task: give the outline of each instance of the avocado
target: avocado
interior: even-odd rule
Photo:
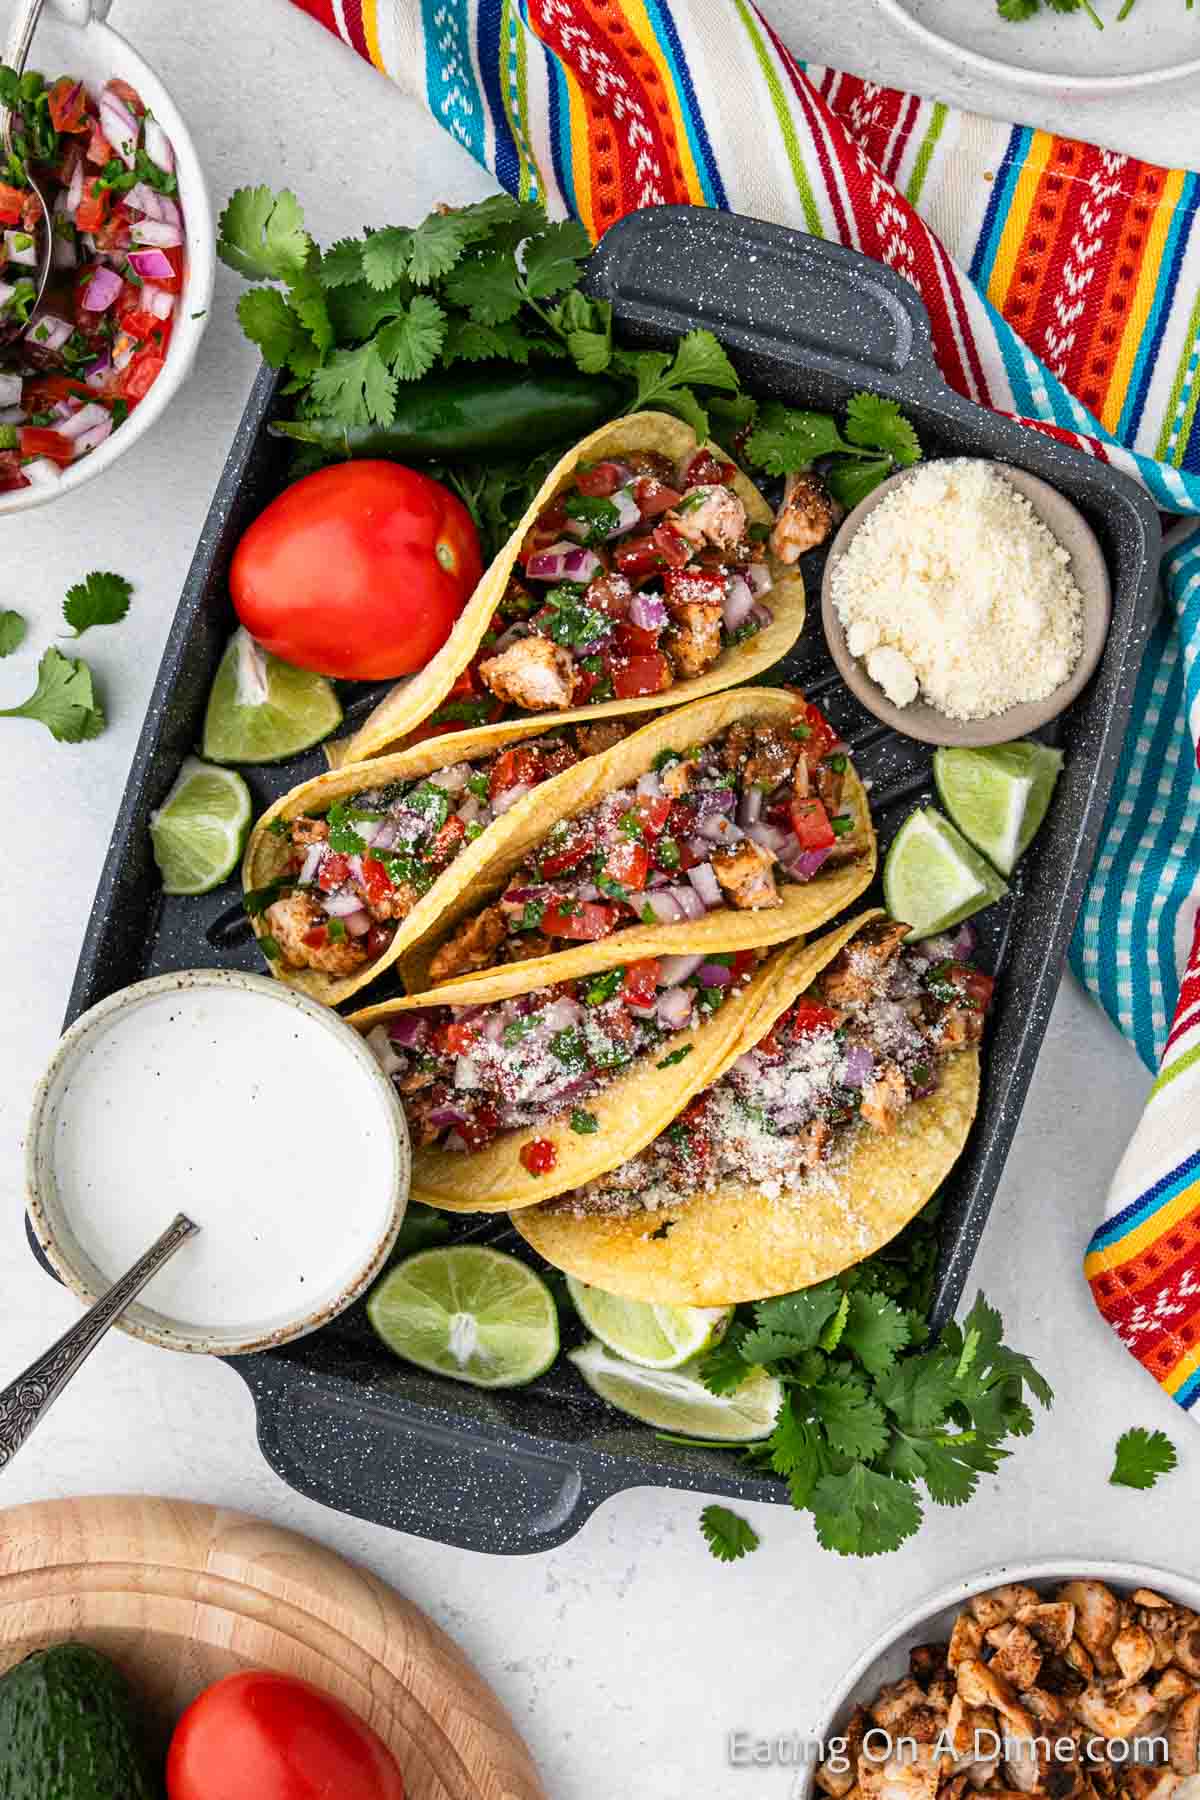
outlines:
[[[150,1758],[131,1690],[121,1672],[102,1654],[82,1644],[64,1643],[33,1653],[0,1678],[0,1800],[162,1800],[163,1783]]]

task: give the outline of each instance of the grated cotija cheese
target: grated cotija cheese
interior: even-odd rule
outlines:
[[[923,465],[889,493],[853,536],[832,577],[832,597],[850,649],[896,705],[908,705],[918,694],[951,719],[991,717],[1015,705],[1045,698],[1068,678],[1082,651],[1083,601],[1070,569],[1070,555],[999,468],[979,459],[954,458]]]

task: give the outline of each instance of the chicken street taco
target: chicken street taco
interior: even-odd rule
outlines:
[[[715,695],[666,715],[565,775],[530,805],[471,887],[463,886],[426,938],[405,953],[400,966],[410,994],[455,979],[507,980],[506,993],[540,980],[573,978],[621,959],[783,942],[818,928],[850,904],[869,884],[875,868],[875,842],[864,790],[833,727],[798,691],[758,688]]]
[[[281,797],[259,820],[247,845],[243,866],[245,905],[274,974],[327,1004],[338,1004],[378,976],[433,925],[441,910],[522,823],[522,806],[537,789],[616,742],[623,730],[618,720],[550,728],[551,722],[527,721],[441,737],[364,766],[352,765],[310,780]]]
[[[530,1205],[597,1177],[651,1141],[743,1039],[749,1022],[790,954],[790,947],[772,954],[760,950],[654,957],[607,968],[585,978],[498,995],[477,984],[445,990],[434,1006],[413,997],[369,1007],[351,1016],[395,1086],[406,1113],[413,1149],[412,1198],[453,1211],[500,1211]]]
[[[355,734],[326,748],[333,764],[376,756],[405,742],[414,731],[458,729],[520,714],[555,712],[568,719],[657,710],[747,681],[779,660],[797,640],[805,617],[804,581],[794,565],[803,550],[825,538],[834,518],[826,501],[812,514],[788,502],[778,520],[751,480],[680,420],[661,413],[642,413],[607,424],[579,444],[551,472],[507,545],[490,565],[443,648],[420,673],[395,686]]]
[[[965,960],[959,940],[935,939],[905,945],[906,925],[865,914],[790,955],[740,1045],[717,1066],[714,1079],[649,1146],[608,1173],[515,1220],[522,1235],[548,1262],[608,1292],[659,1304],[715,1306],[768,1297],[818,1283],[885,1245],[920,1209],[948,1173],[964,1147],[979,1097],[979,1045],[993,982]]]

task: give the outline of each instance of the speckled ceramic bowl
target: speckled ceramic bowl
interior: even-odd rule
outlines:
[[[383,1269],[404,1217],[410,1182],[410,1144],[400,1100],[365,1043],[335,1012],[266,976],[210,968],[153,977],[117,992],[81,1016],[62,1038],[36,1091],[26,1142],[27,1205],[34,1232],[51,1265],[81,1301],[90,1306],[183,1209],[202,1227],[116,1322],[125,1332],[166,1349],[235,1356],[276,1347],[324,1326],[362,1294]]]
[[[915,472],[907,469],[885,480],[847,516],[835,536],[825,566],[822,583],[822,621],[829,650],[846,685],[872,714],[893,729],[928,744],[978,747],[1006,743],[1031,734],[1067,708],[1083,690],[1099,664],[1111,621],[1112,595],[1108,567],[1098,539],[1079,509],[1046,481],[1012,465],[999,462],[995,465],[1030,503],[1038,517],[1070,554],[1073,575],[1083,599],[1083,647],[1078,661],[1068,680],[1042,701],[1024,704],[984,719],[954,720],[920,699],[904,707],[896,706],[867,672],[864,664],[850,654],[832,593],[833,572],[857,531],[886,496]]]

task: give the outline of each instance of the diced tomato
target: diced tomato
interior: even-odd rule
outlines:
[[[178,294],[183,290],[185,269],[185,251],[180,245],[166,248],[163,252],[171,266],[172,274],[168,277],[161,277],[156,279],[155,285],[167,292]]]
[[[734,465],[713,455],[710,451],[704,450],[694,457],[688,466],[686,473],[688,486],[728,483],[735,473]]]
[[[329,851],[322,860],[317,873],[317,884],[324,892],[331,892],[345,881],[349,873],[349,858],[345,854]]]
[[[376,905],[390,898],[394,891],[394,884],[385,866],[378,859],[365,854],[361,859],[362,883],[367,902],[371,905]]]
[[[622,987],[623,998],[632,1006],[646,1007],[653,1003],[656,995],[660,970],[659,958],[646,958],[628,965],[625,971]]]
[[[672,802],[668,796],[638,795],[634,803],[633,809],[644,837],[653,838],[661,834],[671,814]]]
[[[29,485],[21,471],[19,457],[16,452],[0,452],[0,493],[17,490]]]
[[[74,459],[75,447],[72,440],[51,429],[25,427],[20,430],[19,445],[22,458],[46,457],[63,467]]]
[[[145,104],[137,90],[121,78],[111,78],[106,85],[108,90],[119,98],[139,120],[146,112]]]
[[[823,803],[816,796],[805,799],[792,799],[789,810],[792,827],[804,850],[817,850],[832,846],[837,840]]]
[[[442,1027],[435,1033],[434,1040],[435,1047],[442,1055],[467,1055],[479,1040],[479,1033],[475,1025],[462,1021],[451,1021]]]
[[[128,401],[135,403],[145,397],[164,367],[165,357],[156,350],[145,349],[137,354],[121,375],[118,385],[118,391]]]
[[[557,1150],[553,1141],[545,1138],[537,1138],[522,1146],[519,1155],[521,1163],[531,1175],[536,1176],[550,1173],[557,1164]]]
[[[76,212],[76,225],[80,231],[96,234],[109,219],[112,209],[112,195],[108,189],[96,190],[96,182],[85,182],[83,195]]]
[[[643,889],[649,873],[650,863],[649,853],[644,845],[632,839],[623,839],[611,848],[606,860],[604,872],[610,879],[636,891]]]
[[[537,745],[535,755],[538,769],[532,778],[535,783],[548,779],[574,766],[581,759],[565,740],[554,743],[541,742]]]
[[[546,905],[540,928],[546,936],[566,938],[575,941],[595,941],[610,934],[615,927],[619,915],[616,907],[593,902],[575,903],[575,910],[569,913],[563,912],[557,904]]]
[[[302,941],[308,948],[319,949],[325,947],[328,937],[328,930],[326,926],[322,925],[312,928],[303,934]]]
[[[613,669],[612,676],[614,694],[617,699],[627,699],[661,692],[671,686],[673,677],[671,665],[661,652],[633,656],[616,664]]]
[[[530,557],[553,544],[562,536],[566,523],[567,515],[561,501],[555,501],[544,509],[522,543],[517,560],[524,567]]]
[[[654,518],[677,504],[682,495],[678,490],[652,476],[642,476],[635,481],[633,490],[635,500],[644,519]]]
[[[738,983],[755,970],[757,960],[755,953],[750,950],[742,950],[734,953],[731,969],[731,978],[733,983]]]
[[[631,581],[636,581],[658,572],[664,564],[651,536],[638,536],[617,543],[613,554],[616,568]]]
[[[665,596],[668,606],[691,602],[720,603],[724,598],[728,579],[723,570],[690,567],[685,569],[669,569],[664,574],[663,580]]]
[[[662,566],[666,568],[683,567],[692,557],[692,546],[668,523],[657,525],[651,535],[651,540],[659,554]]]
[[[50,410],[63,399],[78,398],[87,401],[95,400],[95,394],[84,383],[58,373],[49,372],[40,374],[25,385],[23,403],[27,412],[34,413]]]
[[[810,768],[814,767],[827,755],[840,740],[837,733],[816,705],[806,702],[798,711],[796,721],[797,725],[807,728],[808,735],[803,739],[803,753]]]
[[[783,1047],[780,1042],[778,1034],[782,1027],[782,1022],[775,1025],[761,1038],[752,1046],[755,1050],[770,1060],[779,1058],[783,1052]]]
[[[623,620],[617,624],[615,632],[616,644],[619,653],[627,657],[651,653],[658,649],[660,631],[656,628],[639,627]]]
[[[938,971],[939,978],[957,989],[962,1001],[984,1012],[990,1004],[995,983],[993,978],[967,964],[955,962]]]
[[[588,468],[582,468],[576,473],[575,484],[580,493],[587,496],[609,497],[625,482],[625,472],[613,461],[601,461]]]
[[[365,945],[368,959],[372,961],[379,957],[390,944],[394,933],[394,928],[389,925],[372,923],[365,938]]]
[[[155,314],[134,308],[120,313],[119,319],[121,329],[130,337],[144,343],[165,324]]]
[[[836,1024],[837,1016],[832,1009],[802,996],[795,1003],[790,1012],[791,1033],[794,1038],[799,1038],[819,1030],[832,1028]]]
[[[553,878],[577,867],[592,851],[594,839],[590,832],[576,829],[561,845],[556,845],[543,854],[540,863],[542,877]]]
[[[438,831],[431,845],[429,855],[434,862],[448,861],[455,853],[466,837],[466,825],[458,816],[452,814]]]
[[[588,605],[618,619],[625,619],[633,592],[632,585],[626,576],[616,571],[611,571],[595,577],[588,587],[586,597]]]
[[[682,1129],[672,1140],[677,1151],[679,1161],[691,1173],[698,1172],[709,1158],[712,1146],[708,1123],[708,1102],[704,1093],[696,1096],[680,1116],[677,1123]]]
[[[82,83],[69,77],[62,77],[53,84],[48,95],[50,117],[56,132],[75,133],[90,129],[86,92]]]
[[[466,1122],[454,1128],[472,1152],[480,1150],[496,1136],[500,1128],[499,1114],[495,1108],[485,1102],[476,1106]]]
[[[103,168],[114,158],[115,152],[98,123],[93,123],[85,154],[87,162],[98,168]]]
[[[0,182],[0,225],[11,226],[21,224],[25,206],[28,196],[28,191]]]
[[[512,787],[519,785],[535,785],[540,776],[539,759],[534,749],[529,746],[521,746],[504,752],[496,759],[489,776],[489,796],[492,801]]]

